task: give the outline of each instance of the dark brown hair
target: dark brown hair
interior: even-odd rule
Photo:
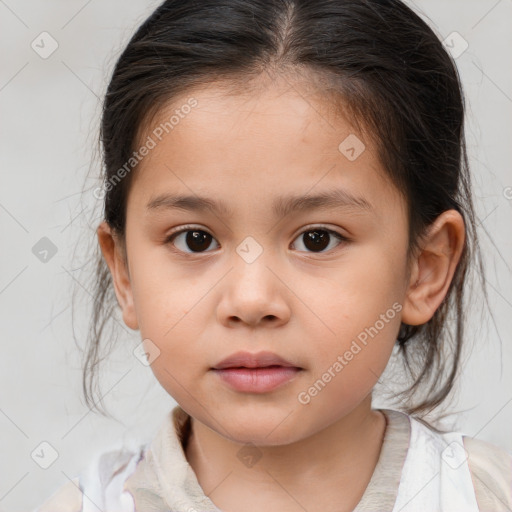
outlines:
[[[138,29],[118,59],[104,100],[101,127],[105,185],[109,183],[137,149],[139,131],[160,108],[181,94],[216,80],[223,80],[241,86],[265,72],[272,76],[294,74],[317,79],[325,86],[325,101],[337,95],[376,142],[380,158],[390,178],[402,193],[408,206],[410,255],[416,249],[425,231],[442,212],[454,208],[464,216],[466,239],[462,255],[446,297],[430,321],[422,326],[401,325],[396,344],[412,383],[395,395],[409,414],[421,415],[440,405],[452,390],[459,368],[464,336],[464,318],[467,305],[467,279],[470,270],[477,264],[478,274],[484,276],[478,244],[464,132],[464,98],[456,66],[435,33],[418,15],[398,0],[168,0],[160,5]],[[117,306],[109,271],[98,250],[95,280],[95,301],[84,365],[83,388],[87,404],[98,408],[94,398],[96,369],[102,358],[100,348],[104,330]],[[104,219],[124,241],[127,197],[135,168],[114,186],[106,189],[104,200]],[[423,393],[417,401],[412,400],[421,387]]]

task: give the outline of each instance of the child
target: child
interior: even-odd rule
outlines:
[[[178,403],[154,439],[142,447],[104,453],[79,477],[61,488],[38,512],[119,511],[228,512],[291,511],[495,511],[512,509],[512,456],[486,442],[430,427],[421,417],[443,403],[455,383],[463,343],[466,281],[478,250],[463,128],[464,106],[457,70],[438,38],[420,18],[398,0],[167,0],[142,24],[117,62],[105,99],[101,133],[105,164],[104,219],[96,232],[105,262],[98,269],[97,301],[84,383],[89,405],[101,334],[106,319],[100,307],[113,286],[126,325],[139,332],[155,378]],[[372,409],[372,392],[395,348],[413,382],[403,393],[402,410]]]

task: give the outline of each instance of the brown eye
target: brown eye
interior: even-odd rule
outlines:
[[[348,242],[347,238],[332,230],[324,228],[313,228],[302,232],[297,238],[299,247],[297,249],[303,251],[317,253],[327,252],[343,242]],[[213,242],[218,245],[213,236],[203,229],[184,229],[171,235],[165,242],[170,243],[183,253],[195,253],[208,252]]]
[[[167,241],[168,243],[172,243],[182,252],[196,253],[205,252],[210,246],[215,239],[208,232],[198,229],[187,229],[173,234]]]
[[[328,252],[324,249],[329,248],[328,250],[333,249],[333,243],[337,241],[334,247],[344,241],[348,241],[347,239],[338,233],[328,229],[322,228],[316,228],[312,229],[309,229],[300,234],[297,238],[299,242],[299,246],[298,250],[302,250],[300,246],[304,247],[306,251],[315,252]]]

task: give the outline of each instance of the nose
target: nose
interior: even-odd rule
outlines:
[[[217,309],[218,320],[227,327],[232,327],[238,324],[244,324],[250,327],[255,327],[259,325],[266,325],[276,327],[284,325],[289,321],[291,314],[289,299],[292,293],[286,284],[286,280],[274,266],[269,266],[268,261],[262,255],[255,261],[248,263],[239,257],[234,263],[234,267],[225,278],[223,293]]]

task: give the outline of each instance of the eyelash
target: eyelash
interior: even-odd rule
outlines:
[[[340,243],[333,249],[326,251],[315,252],[313,251],[299,251],[301,252],[305,252],[309,254],[325,254],[333,251],[341,244],[350,242],[350,239],[331,229],[321,225],[315,225],[306,228],[297,235],[294,239],[295,240],[305,233],[316,230],[325,232],[337,238]],[[164,243],[166,244],[174,245],[173,242],[176,237],[181,234],[190,231],[200,231],[208,234],[215,240],[214,236],[206,230],[197,226],[191,225],[185,225],[180,229],[172,233],[166,238]],[[213,251],[191,252],[186,252],[176,248],[172,249],[182,254],[188,254],[199,255]]]

